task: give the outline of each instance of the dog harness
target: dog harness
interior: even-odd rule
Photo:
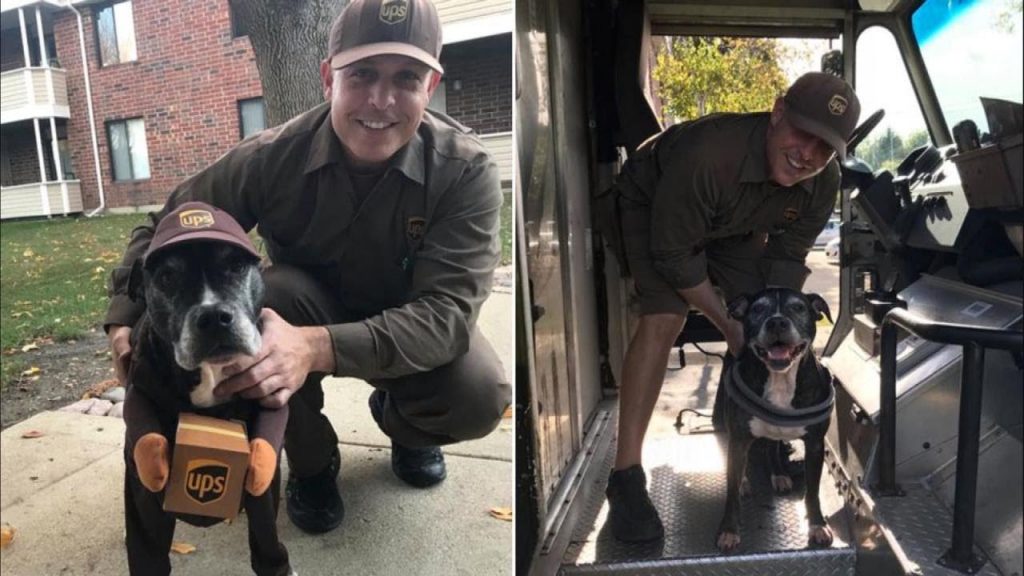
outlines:
[[[736,363],[728,368],[728,372],[723,380],[727,394],[743,409],[752,415],[774,426],[787,427],[797,427],[808,426],[820,423],[830,418],[835,398],[834,378],[828,370],[822,366],[817,366],[819,373],[829,384],[827,398],[820,403],[809,407],[797,408],[780,407],[770,403],[754,392],[743,380],[739,372],[736,368]]]

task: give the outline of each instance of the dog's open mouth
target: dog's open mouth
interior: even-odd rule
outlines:
[[[771,368],[782,369],[787,367],[804,352],[807,346],[807,342],[802,342],[794,344],[789,344],[777,342],[767,347],[756,344],[752,345],[757,356]]]

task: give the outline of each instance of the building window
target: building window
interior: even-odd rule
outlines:
[[[230,2],[228,3],[229,11],[229,15],[231,24],[232,38],[244,37],[248,35],[248,31]]]
[[[96,28],[98,37],[101,65],[105,66],[137,60],[137,55],[133,17],[132,5],[129,1],[116,3],[99,9],[96,14]]]
[[[125,181],[146,179],[150,177],[150,170],[144,121],[140,119],[121,120],[107,123],[108,138],[113,168],[113,176],[115,181]]]
[[[266,121],[264,105],[262,98],[254,98],[253,99],[241,100],[238,102],[240,131],[243,139],[266,129]]]

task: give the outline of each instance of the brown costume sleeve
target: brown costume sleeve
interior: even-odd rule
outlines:
[[[123,417],[126,427],[126,449],[132,450],[140,438],[150,433],[165,434],[152,401],[146,396],[129,383],[126,392],[123,410]]]
[[[285,432],[289,414],[289,410],[287,404],[283,407],[278,409],[261,408],[256,413],[255,422],[252,428],[249,432],[250,441],[259,438],[266,440],[274,449],[275,454],[279,454],[283,444]]]

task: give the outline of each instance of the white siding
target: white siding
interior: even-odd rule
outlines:
[[[42,203],[39,183],[0,188],[0,219],[5,219],[45,216]],[[61,188],[59,182],[48,182],[46,186],[51,207],[51,215],[63,215],[63,209]],[[82,212],[83,206],[79,180],[67,181],[69,201],[69,213]]]
[[[511,182],[513,170],[512,165],[512,151],[513,141],[511,133],[501,133],[497,134],[491,134],[479,135],[490,152],[494,160],[498,166],[502,182]]]
[[[14,122],[32,118],[47,118],[51,116],[61,118],[69,118],[66,73],[63,69],[51,69],[56,103],[50,106],[46,80],[46,71],[42,68],[31,68],[31,80],[34,91],[34,101],[30,102],[28,96],[28,84],[25,78],[24,68],[3,73],[0,77],[0,109],[3,123]]]
[[[435,2],[442,25],[446,26],[456,22],[484,17],[502,13],[511,12],[513,4],[511,0],[478,0],[474,1],[460,0],[439,0]]]

